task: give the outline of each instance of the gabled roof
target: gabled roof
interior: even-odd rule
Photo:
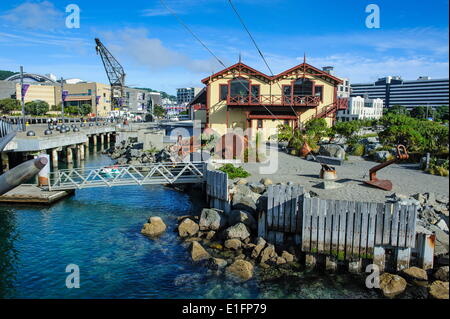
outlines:
[[[236,70],[242,74],[252,75],[256,75],[266,79],[272,81],[294,72],[298,70],[312,71],[314,76],[319,76],[327,78],[339,84],[343,82],[342,80],[322,70],[316,68],[306,63],[300,64],[283,72],[273,76],[269,76],[241,62],[239,62],[223,70],[213,74],[203,79],[202,82],[207,85],[210,80],[221,76],[231,71]]]

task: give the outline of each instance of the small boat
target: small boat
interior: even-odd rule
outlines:
[[[120,174],[120,171],[118,165],[113,165],[115,166],[108,166],[101,169],[99,173],[100,173],[100,175],[107,177],[112,178]]]

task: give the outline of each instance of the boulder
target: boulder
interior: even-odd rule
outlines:
[[[264,185],[266,187],[273,184],[273,181],[271,179],[267,178],[262,178],[260,181],[260,183]]]
[[[406,279],[411,281],[417,284],[422,286],[427,284],[428,282],[428,277],[427,272],[423,269],[416,267],[412,267],[402,270],[402,274]]]
[[[258,237],[256,246],[254,248],[252,252],[251,257],[255,259],[259,257],[260,253],[264,248],[266,244],[266,242],[263,237]]]
[[[219,258],[211,258],[209,264],[211,268],[216,269],[221,269],[227,266],[227,261],[225,259]]]
[[[249,182],[244,178],[240,178],[236,181],[236,185],[245,185]]]
[[[194,236],[199,230],[199,228],[198,224],[193,221],[189,218],[186,218],[179,224],[178,228],[179,236],[182,237]]]
[[[384,273],[380,275],[380,288],[385,296],[389,298],[393,298],[398,295],[402,293],[403,293],[406,288],[407,285],[406,280],[401,277],[397,275],[386,273]]]
[[[244,185],[237,185],[234,190],[233,195],[232,205],[233,209],[240,209],[248,211],[252,213],[256,211],[256,204],[258,200],[261,195],[253,192],[248,186]]]
[[[287,262],[286,259],[285,259],[282,257],[277,256],[275,262],[277,265],[281,265],[286,263]]]
[[[226,240],[224,244],[226,248],[236,250],[240,249],[242,246],[242,242],[238,239],[228,239],[230,240]]]
[[[264,184],[260,183],[252,183],[248,185],[253,192],[260,194],[264,193],[266,189],[266,186]]]
[[[389,160],[392,155],[389,151],[378,151],[374,153],[374,159],[375,161],[384,162],[388,160]]]
[[[449,280],[449,266],[442,266],[434,273],[434,277],[439,280],[444,282],[448,282]]]
[[[319,154],[325,156],[335,157],[341,159],[345,159],[345,155],[346,155],[344,150],[340,145],[334,144],[323,144],[325,145],[321,145],[319,149]]]
[[[274,245],[270,244],[264,249],[263,249],[260,255],[260,263],[264,263],[272,258],[276,256],[275,248]]]
[[[219,212],[213,209],[210,209],[206,208],[202,210],[200,218],[199,225],[200,230],[211,230],[216,231],[226,226],[226,221],[224,216],[219,213]]]
[[[161,235],[166,229],[167,228],[165,224],[161,218],[156,216],[149,218],[148,223],[145,223],[141,231],[142,234],[153,237]]]
[[[449,299],[449,282],[445,282],[438,280],[432,283],[429,288],[429,294],[435,299]]]
[[[230,225],[234,225],[238,223],[242,223],[249,227],[251,229],[256,230],[257,228],[257,223],[255,219],[252,215],[251,213],[241,210],[234,210],[230,212],[228,224]]]
[[[234,261],[231,265],[226,268],[226,273],[227,275],[239,280],[240,281],[246,281],[252,278],[253,276],[253,265],[249,262],[242,259],[237,259],[239,260]]]
[[[294,260],[294,255],[293,255],[286,251],[283,251],[281,255],[281,257],[285,259],[287,263],[288,262],[293,262]]]
[[[206,239],[210,240],[215,236],[216,232],[214,231],[209,231],[208,233],[207,231],[206,238]]]
[[[242,223],[239,223],[226,229],[225,232],[226,237],[229,239],[238,238],[236,239],[244,240],[250,236],[250,234],[246,226]]]
[[[192,242],[191,251],[191,257],[194,262],[200,261],[202,260],[209,259],[210,257],[209,253],[201,246],[201,244],[196,241],[194,241]]]
[[[436,226],[440,228],[442,230],[446,232],[449,232],[449,229],[446,222],[444,221],[446,220],[440,219],[436,224]]]

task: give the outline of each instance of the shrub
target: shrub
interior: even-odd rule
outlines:
[[[0,112],[9,113],[10,113],[15,110],[19,110],[20,108],[20,104],[18,100],[9,98],[5,98],[0,100]]]
[[[433,157],[430,161],[429,167],[426,171],[431,174],[434,175],[445,176],[449,176],[449,162],[448,160],[442,161],[441,159],[440,164],[438,159],[434,158]]]
[[[351,154],[355,156],[363,156],[365,152],[365,145],[363,144],[359,143],[355,145],[354,146],[352,150]]]
[[[40,116],[46,114],[49,110],[49,105],[47,102],[38,100],[37,101],[33,101],[25,103],[25,111],[27,114],[36,115]]]
[[[245,178],[250,176],[250,174],[241,167],[236,167],[232,164],[229,163],[225,164],[220,168],[218,170],[227,173],[227,174],[230,179],[241,178]]]

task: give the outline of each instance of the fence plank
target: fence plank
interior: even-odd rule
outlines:
[[[332,217],[333,216],[332,209],[332,205],[331,201],[326,201],[326,216],[325,223],[326,221],[325,228],[325,236],[324,240],[325,246],[324,251],[326,254],[330,254],[332,250],[332,225],[333,227],[332,220],[333,222]]]
[[[376,219],[375,242],[374,246],[378,246],[382,245],[383,241],[383,234],[384,214],[384,204],[380,203],[378,203],[376,207],[377,212],[376,215]]]
[[[408,221],[407,232],[406,247],[415,248],[415,242],[416,226],[417,210],[417,206],[415,205],[410,205],[408,208]]]
[[[348,260],[351,258],[352,254],[353,241],[354,231],[354,223],[355,207],[356,203],[354,202],[349,202],[348,207],[347,223],[346,242],[345,241],[346,249],[346,259]]]
[[[368,230],[368,226],[369,212],[368,210],[369,206],[367,202],[363,202],[361,208],[362,213],[361,232],[360,250],[360,254],[361,258],[367,258],[367,248]]]
[[[273,230],[278,230],[279,222],[280,216],[279,218],[280,212],[280,204],[279,206],[280,200],[280,185],[276,185],[274,186],[273,195],[273,209],[274,213],[273,224]]]
[[[368,258],[373,259],[376,228],[377,205],[377,203],[369,203],[369,207],[368,212],[369,216],[368,220],[369,224],[368,227],[367,248],[367,254]]]
[[[400,205],[399,225],[398,245],[398,247],[406,247],[406,226],[407,218],[408,206],[404,205]]]
[[[356,205],[354,225],[354,229],[353,234],[354,232],[353,240],[352,257],[355,259],[359,258],[360,254],[360,242],[361,230],[361,226],[362,212],[361,214],[362,208],[362,203],[358,202]]]
[[[292,192],[293,190],[293,185],[288,185],[286,188],[286,199],[284,205],[284,213],[285,211],[284,218],[284,222],[283,231],[288,233],[289,231],[290,233],[291,223],[291,219],[292,211],[291,211],[293,196]]]
[[[338,260],[345,260],[345,242],[346,228],[347,218],[348,202],[346,201],[339,201],[339,208],[338,212],[339,216],[339,226],[338,247]]]
[[[337,256],[338,252],[339,230],[339,202],[335,200],[330,200],[330,209],[332,216],[332,224],[331,245],[331,255],[338,257]]]
[[[394,206],[392,203],[387,203],[385,206],[384,216],[383,235],[383,245],[389,245],[391,241],[391,235],[392,217]]]
[[[304,226],[303,226],[305,214],[304,213],[304,204],[306,197],[302,186],[300,189],[301,190],[301,194],[298,198],[297,210],[296,223],[296,233],[298,233],[301,237],[303,232]]]
[[[325,224],[327,205],[327,201],[325,200],[320,200],[318,216],[318,252],[320,253],[324,253],[325,251]]]
[[[399,203],[395,203],[393,209],[392,219],[391,228],[391,245],[395,247],[396,246],[398,245],[398,232],[399,224],[398,226],[399,221],[399,217],[400,207]]]
[[[313,198],[312,202],[311,217],[311,246],[310,251],[314,253],[318,252],[317,251],[318,237],[318,215],[320,202],[319,198],[315,197],[317,198]]]
[[[303,227],[302,232],[302,251],[307,252],[309,252],[311,247],[310,241],[311,235],[311,208],[312,200],[313,199],[304,197],[303,204],[303,219],[302,223]]]
[[[271,185],[268,187],[268,191],[267,216],[267,231],[268,231],[273,228],[274,211],[273,204],[273,197],[274,187],[275,186]]]
[[[292,199],[290,203],[291,207],[290,208],[291,212],[290,219],[290,232],[295,233],[297,232],[297,222],[296,224],[297,218],[297,214],[299,214],[298,206],[299,192],[299,184],[294,184],[292,190]]]
[[[278,214],[279,212],[277,231],[284,231],[284,227],[285,213],[286,215],[285,209],[285,205],[287,192],[287,188],[285,184],[283,184],[279,186],[278,199],[278,203],[279,209]]]

